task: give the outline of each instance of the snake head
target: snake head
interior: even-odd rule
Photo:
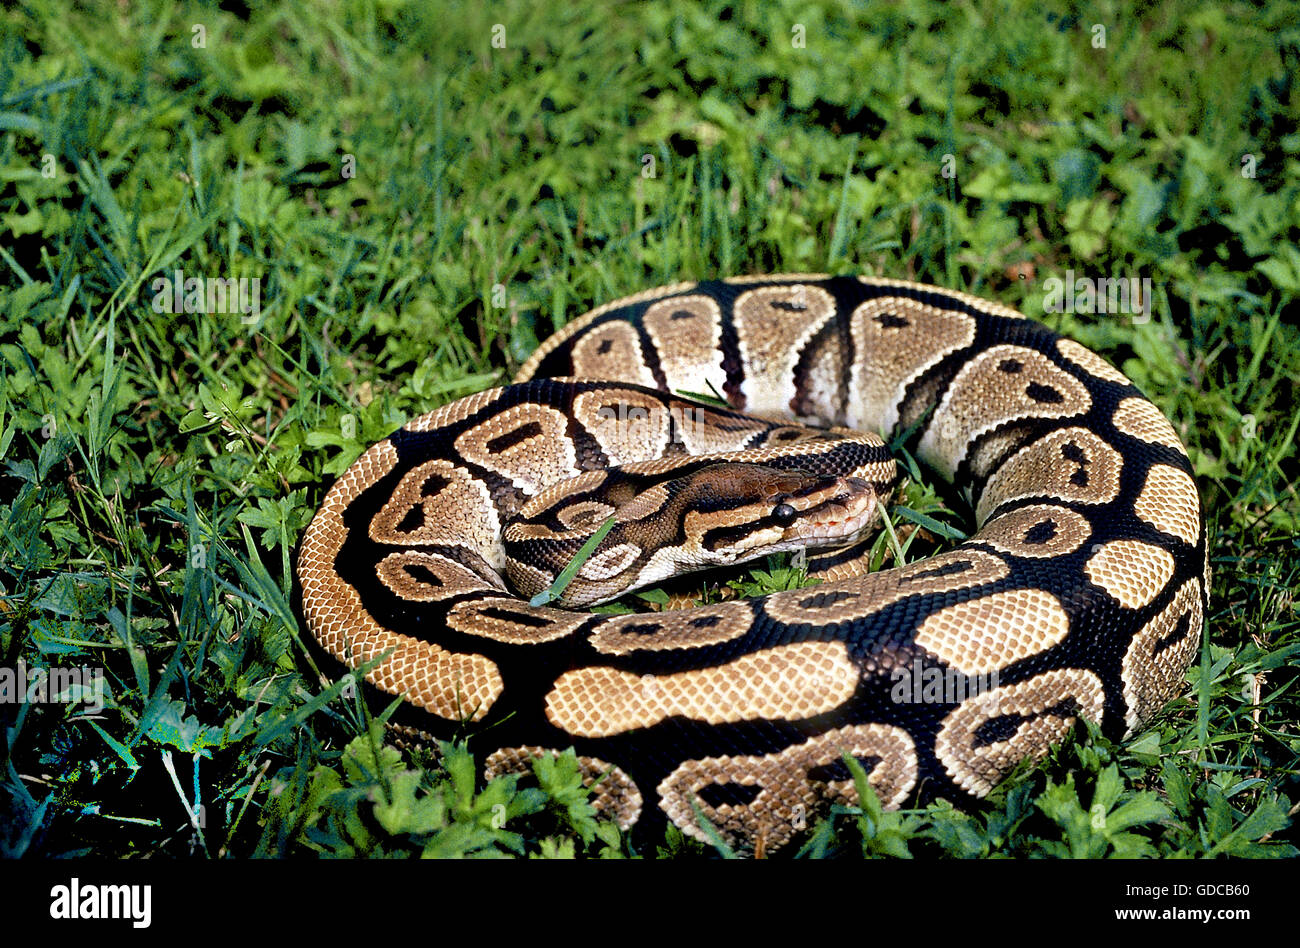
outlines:
[[[595,604],[693,571],[746,562],[769,554],[843,546],[858,540],[873,525],[878,505],[876,486],[858,477],[780,469],[762,464],[721,462],[697,467],[630,492],[626,478],[591,474],[573,480],[573,492],[564,487],[541,494],[504,531],[507,573],[514,588],[529,596],[547,587],[606,518],[615,521],[555,600],[565,607]]]
[[[873,483],[854,477],[815,474],[750,465],[720,464],[701,470],[700,502],[685,514],[686,535],[705,565],[738,563],[774,553],[843,546],[856,541],[870,528],[876,517],[879,498]]]

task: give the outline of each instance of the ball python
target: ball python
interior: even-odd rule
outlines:
[[[856,760],[886,808],[939,796],[959,801],[984,796],[1023,759],[1040,759],[1083,715],[1117,738],[1136,731],[1184,686],[1206,615],[1209,573],[1206,528],[1189,460],[1172,424],[1121,372],[1090,350],[1005,306],[943,288],[885,279],[792,274],[678,283],[600,305],[544,342],[509,385],[470,396],[420,416],[365,452],[333,485],[304,535],[297,564],[305,619],[320,644],[351,667],[377,661],[367,680],[421,710],[424,737],[471,726],[487,777],[530,770],[534,757],[573,748],[597,809],[638,834],[673,823],[688,835],[754,854],[779,850],[831,804],[859,802],[848,758]],[[799,589],[683,610],[618,614],[570,610],[534,599],[595,524],[617,526],[578,571],[579,584],[665,577],[680,564],[739,562],[749,552],[809,544],[808,574],[821,582]],[[977,531],[954,549],[899,567],[867,573],[862,527],[895,484],[891,458],[874,433],[906,436],[915,455],[972,505]],[[599,588],[576,591],[575,602],[602,598]],[[755,465],[757,486],[749,488],[742,464]]]

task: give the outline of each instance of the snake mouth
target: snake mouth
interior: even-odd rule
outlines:
[[[807,528],[806,535],[809,540],[835,540],[855,537],[869,526],[875,512],[875,500],[864,501],[865,508],[858,513],[844,512],[843,516],[826,519]]]
[[[877,510],[877,491],[871,483],[860,478],[840,477],[835,480],[815,505],[801,512],[799,518],[787,531],[786,539],[817,546],[830,545],[855,539],[873,523]]]

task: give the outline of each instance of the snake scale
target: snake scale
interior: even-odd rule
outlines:
[[[534,756],[573,747],[597,808],[638,834],[670,822],[703,841],[714,831],[742,852],[771,852],[795,839],[814,813],[859,800],[845,756],[856,759],[885,807],[935,797],[980,798],[1023,759],[1038,759],[1084,715],[1116,738],[1134,732],[1182,688],[1201,635],[1209,578],[1205,524],[1188,457],[1173,427],[1124,375],[1090,350],[1003,306],[958,292],[901,281],[794,274],[680,283],[615,301],[582,316],[540,346],[511,385],[467,397],[417,418],[366,452],[333,484],[305,535],[297,562],[305,620],[323,646],[352,667],[378,659],[368,681],[425,711],[426,733],[444,735],[470,722],[487,776],[529,771]],[[588,602],[632,576],[653,583],[685,564],[723,563],[808,542],[808,572],[821,583],[756,598],[653,613],[605,614],[530,604],[596,524],[617,526],[577,573]],[[902,567],[867,573],[863,523],[894,485],[893,464],[878,439],[847,430],[896,435],[973,506],[977,531],[954,549]],[[759,487],[750,489],[738,461],[757,464]],[[715,392],[731,406],[687,397]],[[503,535],[520,551],[506,558]]]

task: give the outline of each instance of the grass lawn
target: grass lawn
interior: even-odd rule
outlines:
[[[0,703],[0,856],[632,855],[614,826],[596,820],[570,760],[540,764],[535,782],[477,785],[465,750],[415,757],[382,744],[383,701],[332,680],[293,608],[293,551],[325,488],[361,451],[415,414],[508,379],[541,339],[594,305],[656,285],[716,275],[785,271],[863,273],[931,282],[1000,300],[1095,349],[1124,370],[1170,417],[1189,449],[1210,523],[1213,581],[1206,637],[1184,692],[1142,736],[1118,746],[1084,725],[1037,768],[1022,768],[981,806],[842,811],[812,829],[804,855],[1294,856],[1300,795],[1298,393],[1300,374],[1300,13],[1293,3],[992,3],[668,2],[589,12],[552,4],[436,4],[339,0],[299,5],[35,1],[0,13],[0,667],[102,671],[104,701]],[[1052,311],[1049,280],[1074,276],[1150,279],[1150,315]],[[246,295],[211,312],[180,290],[189,279],[245,281]],[[917,483],[910,505],[969,526]],[[660,853],[715,854],[671,833]]]

